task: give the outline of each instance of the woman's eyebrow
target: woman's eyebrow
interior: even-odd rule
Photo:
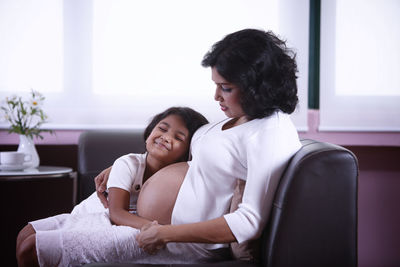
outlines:
[[[217,86],[222,86],[235,87],[235,85],[229,82],[222,82],[220,83],[216,83]]]

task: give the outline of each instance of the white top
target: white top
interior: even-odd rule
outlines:
[[[223,131],[222,127],[229,119],[216,123],[206,125],[197,130],[193,137],[191,146],[193,159],[189,164],[189,169],[179,192],[172,214],[172,224],[190,223],[209,220],[223,215],[236,239],[240,243],[247,240],[257,238],[260,234],[267,220],[277,185],[282,174],[289,160],[301,147],[297,132],[288,115],[281,112],[277,112],[268,118],[256,119]],[[228,214],[237,178],[247,180],[242,202],[235,212]],[[226,246],[228,244],[197,244],[204,249],[214,249]]]
[[[117,159],[114,163],[111,170],[107,184],[107,188],[115,187],[123,189],[130,192],[130,204],[129,211],[136,211],[136,205],[139,193],[142,186],[143,178],[144,173],[146,165],[146,154],[136,154],[132,153],[123,156]]]
[[[129,211],[133,213],[136,211],[136,206],[137,200],[142,184],[146,161],[146,154],[127,154],[117,159],[114,163],[111,170],[107,184],[107,188],[114,187],[120,188],[130,192],[130,202]],[[97,196],[97,192],[95,192],[79,204],[75,206],[71,213],[72,214],[86,214],[106,211],[106,210],[100,200]]]

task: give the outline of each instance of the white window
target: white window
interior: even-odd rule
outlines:
[[[118,128],[144,127],[151,116],[171,106],[190,106],[201,112],[211,121],[219,120],[224,117],[213,98],[215,87],[211,80],[211,70],[201,67],[201,60],[212,44],[219,40],[228,33],[245,28],[257,28],[273,31],[288,41],[288,45],[296,50],[299,70],[299,108],[292,116],[299,130],[307,130],[308,25],[309,19],[309,1],[247,0],[204,0],[200,1],[170,0],[135,1],[131,0],[97,0],[93,1],[67,0],[62,1],[40,0],[35,1],[35,8],[22,4],[28,0],[2,0],[2,7],[9,16],[8,21],[1,20],[0,34],[17,35],[20,29],[4,25],[14,23],[12,19],[29,12],[31,21],[43,19],[46,25],[53,25],[57,30],[55,34],[42,27],[26,30],[27,34],[33,34],[39,37],[45,34],[47,39],[35,38],[39,44],[56,43],[55,54],[48,53],[49,58],[41,61],[52,60],[57,63],[44,64],[49,67],[43,72],[50,77],[40,78],[44,83],[31,83],[32,72],[12,69],[14,76],[21,78],[29,85],[25,87],[13,82],[3,83],[7,78],[0,72],[0,93],[2,97],[17,89],[26,90],[31,87],[44,93],[46,97],[45,108],[52,122],[46,126],[57,129]],[[27,57],[20,58],[22,63],[27,62],[31,65],[39,64],[40,60]],[[47,8],[55,10],[47,16],[42,13],[42,6],[49,2],[53,3]],[[1,49],[0,54],[2,58],[15,45],[11,42],[9,46]],[[11,59],[0,67],[8,68],[14,59]],[[28,54],[37,54],[37,48],[33,47]],[[12,8],[14,2],[21,3],[18,9]],[[44,85],[51,79],[55,80],[48,87]],[[45,45],[43,51],[50,51]],[[32,76],[38,76],[36,72]]]
[[[26,91],[31,88],[36,88],[43,93],[50,92],[61,92],[63,88],[63,19],[62,0],[40,0],[36,1],[16,0],[1,0],[0,6],[0,92],[10,91],[15,92]]]
[[[355,0],[351,1],[341,0],[322,0],[321,5],[321,49],[320,94],[321,98],[320,107],[320,130],[327,131],[400,131],[400,30],[400,1],[396,0]]]

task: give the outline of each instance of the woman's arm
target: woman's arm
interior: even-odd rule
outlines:
[[[169,242],[183,242],[206,243],[228,243],[236,241],[236,239],[230,229],[224,217],[220,217],[215,219],[207,221],[189,224],[173,225],[160,225],[155,222],[144,226],[141,230],[140,234],[136,236],[139,246],[149,253],[154,253],[164,246]]]
[[[113,187],[109,188],[109,194],[108,196],[109,200],[109,204],[110,218],[113,223],[117,225],[123,225],[133,227],[139,229],[145,225],[151,222],[151,221],[141,217],[134,214],[129,213],[129,203],[130,193],[124,189]]]

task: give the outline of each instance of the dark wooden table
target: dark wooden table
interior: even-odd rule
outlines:
[[[18,233],[28,222],[62,213],[69,213],[76,203],[77,181],[77,175],[71,168],[50,166],[40,166],[36,169],[27,169],[20,171],[0,171],[0,201],[2,208],[0,224],[1,238],[0,250],[2,255],[2,261],[1,266],[17,266],[15,254],[16,238]]]

